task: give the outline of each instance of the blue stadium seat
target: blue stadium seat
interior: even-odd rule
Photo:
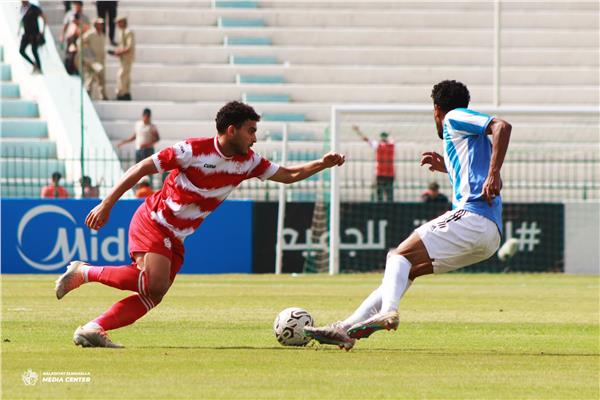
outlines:
[[[0,163],[1,169],[1,173],[0,177],[5,178],[35,178],[42,179],[49,178],[53,172],[60,172],[64,177],[65,173],[65,166],[64,161],[55,159],[22,159],[17,162],[14,160],[1,159]]]
[[[241,64],[260,65],[264,65],[279,64],[277,57],[271,56],[250,56],[230,55],[230,63],[236,65]]]
[[[286,103],[290,101],[290,96],[287,94],[279,94],[275,93],[271,94],[244,93],[242,96],[242,101],[246,103],[261,102],[286,102]]]
[[[323,139],[316,138],[314,132],[288,132],[288,141],[308,141],[321,140]],[[282,131],[270,131],[269,134],[270,139],[275,140],[282,140],[283,136]]]
[[[263,113],[262,116],[262,121],[267,121],[288,122],[302,122],[306,120],[304,113]]]
[[[0,156],[3,157],[32,158],[40,159],[49,158],[57,158],[56,144],[52,141],[30,140],[9,140],[7,141],[3,141],[0,147]]]
[[[236,82],[240,84],[284,84],[284,77],[281,75],[247,75],[237,74],[236,78]]]
[[[309,161],[314,160],[321,157],[322,156],[318,153],[314,151],[290,151],[288,155],[288,159],[291,161]]]
[[[312,191],[303,191],[295,190],[291,192],[291,201],[294,202],[315,202],[316,200],[316,193]]]
[[[19,98],[20,96],[20,92],[18,84],[13,83],[9,82],[0,82],[0,98],[8,99],[13,98]]]
[[[215,0],[215,7],[220,8],[258,8],[258,2],[253,0]]]
[[[272,40],[267,37],[236,37],[224,36],[224,45],[229,46],[268,46],[272,45]]]
[[[47,124],[45,121],[37,120],[4,119],[0,121],[0,137],[12,137],[29,138],[33,137],[40,138],[45,138],[48,136],[47,129]]]
[[[261,18],[243,19],[235,18],[219,17],[217,22],[217,26],[221,28],[244,28],[261,27],[265,27],[265,21]]]
[[[6,64],[0,64],[0,80],[3,81],[11,81],[12,78],[10,65]]]
[[[38,108],[37,103],[28,100],[2,99],[2,107],[0,107],[0,117],[7,118],[35,118],[39,116]]]

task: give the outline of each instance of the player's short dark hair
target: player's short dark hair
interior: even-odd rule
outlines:
[[[455,80],[444,80],[433,86],[431,96],[435,105],[439,106],[442,111],[449,111],[458,108],[467,108],[470,101],[470,96],[469,91],[464,84]]]
[[[243,123],[248,120],[256,121],[260,121],[260,117],[252,107],[239,101],[231,101],[223,106],[218,112],[215,120],[216,122],[216,128],[219,133],[222,133],[226,131],[228,126],[233,125],[239,129]]]
[[[78,5],[83,6],[83,1],[72,1],[69,3]]]
[[[56,171],[57,172],[54,172],[51,176],[53,180],[60,180],[62,178],[62,174],[60,172]]]
[[[144,107],[143,112],[142,114],[145,115],[149,115],[149,117],[152,113],[150,109],[149,108],[145,108]]]

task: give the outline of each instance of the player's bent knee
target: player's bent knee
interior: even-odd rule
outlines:
[[[412,266],[410,271],[409,274],[409,280],[413,281],[417,278],[424,275],[429,275],[434,273],[434,269],[432,264],[430,263],[423,263],[425,264],[416,265]]]
[[[152,301],[156,304],[160,303],[168,291],[170,287],[170,281],[162,282],[149,282],[148,289],[148,295]]]

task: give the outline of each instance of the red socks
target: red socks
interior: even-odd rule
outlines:
[[[94,321],[105,330],[110,330],[120,328],[131,324],[146,314],[155,305],[147,298],[145,298],[138,294],[134,294],[114,304],[104,313],[95,319]]]
[[[117,267],[100,267],[90,266],[87,272],[87,282],[98,282],[118,289],[134,291],[140,293],[141,291],[140,285],[148,283],[142,277],[146,276],[134,264]]]
[[[86,282],[98,282],[119,289],[138,292],[114,304],[104,313],[93,321],[99,325],[105,330],[111,330],[132,324],[157,305],[149,298],[147,291],[147,277],[145,273],[137,268],[134,263],[130,265],[117,267],[98,267],[90,266],[85,274]]]

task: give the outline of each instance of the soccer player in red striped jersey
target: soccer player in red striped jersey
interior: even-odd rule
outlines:
[[[136,211],[131,222],[129,232],[129,246],[132,264],[118,267],[106,267],[92,266],[79,261],[72,262],[65,273],[56,282],[56,294],[58,299],[87,282],[97,282],[123,290],[129,290],[136,293],[116,303],[100,316],[77,329],[73,338],[75,344],[85,347],[123,347],[111,341],[106,332],[131,324],[158,305],[169,289],[184,260],[184,239],[195,231],[207,216],[225,200],[231,191],[243,181],[252,178],[266,179],[287,184],[305,179],[325,169],[342,165],[346,159],[343,155],[331,152],[316,160],[292,167],[279,166],[262,157],[251,149],[256,140],[257,122],[261,119],[252,107],[234,100],[221,108],[216,117],[217,136],[209,138],[193,138],[180,142],[157,153],[130,168],[102,202],[89,212],[85,222],[89,228],[97,230],[106,224],[113,206],[120,197],[146,175],[171,171],[160,190],[151,195]]]

